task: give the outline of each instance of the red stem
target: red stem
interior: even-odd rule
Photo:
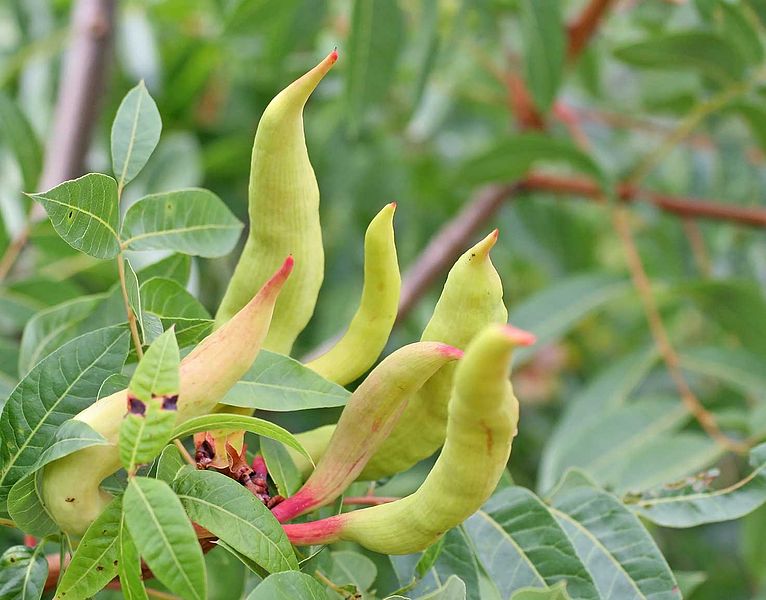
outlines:
[[[575,21],[570,24],[568,40],[567,57],[570,62],[574,61],[582,52],[585,48],[597,29],[602,19],[614,0],[591,0]]]

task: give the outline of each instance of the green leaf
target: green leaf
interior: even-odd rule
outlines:
[[[59,528],[45,507],[42,500],[42,471],[36,470],[24,476],[14,484],[9,493],[7,501],[8,513],[16,525],[26,533],[39,537],[43,537],[59,533]]]
[[[549,110],[555,98],[561,82],[565,58],[566,40],[561,11],[561,3],[557,0],[521,0],[520,5],[520,14],[521,32],[524,51],[525,80],[531,92],[538,109],[545,113]]]
[[[142,284],[155,277],[173,280],[182,286],[186,286],[188,282],[191,271],[191,257],[187,255],[176,253],[143,268],[139,271],[139,279]]]
[[[539,499],[526,489],[514,486],[506,488],[493,496],[484,507],[466,521],[464,525],[473,542],[477,556],[502,597],[507,598],[513,591],[525,587],[538,587],[551,585],[564,578],[567,582],[567,589],[573,599],[586,599],[599,598],[598,593],[591,576],[579,558],[568,537],[549,510]]]
[[[48,464],[81,449],[97,445],[107,445],[106,439],[85,423],[71,418],[59,427],[52,441],[43,451],[36,462],[19,481],[14,484],[9,493],[8,500],[8,511],[17,525],[27,533],[41,537],[58,532],[59,528],[47,511],[43,503],[41,493],[42,468]]]
[[[669,600],[680,600],[681,596],[673,574],[653,539],[636,516],[629,511],[619,500],[610,494],[589,486],[579,485],[565,486],[553,496],[551,512],[569,537],[578,554],[593,578],[602,598]]]
[[[681,366],[691,372],[711,377],[756,399],[766,400],[766,372],[763,368],[763,359],[757,355],[740,348],[712,347],[700,347],[680,351]]]
[[[120,517],[117,541],[117,553],[118,573],[120,581],[122,594],[126,600],[149,600],[142,578],[141,562],[138,550],[128,529],[124,510]]]
[[[631,499],[629,507],[641,516],[661,526],[677,528],[693,527],[698,525],[737,519],[755,510],[766,502],[766,444],[761,444],[750,451],[750,464],[753,470],[748,476],[734,484],[718,490],[697,491],[693,482],[688,486],[678,490],[666,489],[655,494],[645,494],[638,499]]]
[[[170,444],[163,449],[158,460],[157,467],[157,478],[162,480],[171,485],[180,470],[187,465],[179,450],[174,444]]]
[[[122,497],[117,497],[111,502],[89,527],[80,541],[57,588],[56,596],[57,600],[86,598],[94,595],[111,581],[118,573],[118,550],[117,545],[120,523],[122,519]]]
[[[418,600],[465,600],[467,591],[465,582],[455,575],[451,575],[447,580],[443,586],[436,590],[428,594],[419,597]]]
[[[601,274],[584,274],[569,277],[558,282],[533,295],[516,305],[509,314],[509,322],[516,326],[533,332],[538,339],[534,347],[518,349],[514,355],[514,369],[527,362],[537,350],[567,334],[581,319],[599,309],[605,304],[617,298],[624,296],[633,289],[629,281],[625,279]]]
[[[592,158],[577,147],[573,142],[538,133],[527,133],[504,138],[483,152],[468,160],[458,169],[455,180],[463,185],[476,185],[495,181],[512,182],[524,176],[531,168],[539,163],[548,162],[564,163],[576,170],[591,176],[606,185],[605,175]]]
[[[57,233],[72,247],[96,258],[107,259],[114,258],[120,251],[119,234],[118,236],[119,218],[117,184],[112,177],[96,173],[91,173],[71,181],[67,181],[45,192],[27,195],[41,203],[46,210]]]
[[[290,432],[275,424],[265,420],[246,415],[239,415],[223,413],[194,417],[177,426],[173,433],[171,438],[182,438],[195,433],[211,430],[234,431],[247,431],[276,440],[296,450],[310,460],[310,456],[300,443]]]
[[[43,150],[39,140],[32,127],[23,112],[15,102],[4,93],[0,91],[0,141],[13,153],[21,171],[24,188],[30,190],[35,188],[42,170],[43,158]]]
[[[252,588],[249,571],[244,566],[241,561],[225,548],[217,547],[206,553],[206,563],[209,584],[208,595],[208,600],[231,600],[232,598],[240,600],[246,595],[246,591]]]
[[[719,2],[716,7],[719,27],[721,36],[733,45],[739,53],[742,59],[749,65],[759,65],[764,57],[764,51],[754,22],[756,18],[750,18],[751,16],[746,9],[743,2]]]
[[[44,586],[48,573],[48,566],[45,556],[41,553],[42,545],[33,550],[25,546],[11,546],[0,557],[0,597],[4,600],[39,600],[43,594]]]
[[[480,568],[470,540],[461,526],[448,531],[442,539],[425,551],[422,555],[418,554],[390,557],[401,585],[406,586],[415,578],[420,579],[411,591],[412,596],[416,597],[437,590],[450,576],[455,575],[465,582],[469,600],[481,600],[479,577]]]
[[[393,79],[404,32],[404,18],[397,2],[386,0],[368,0],[352,4],[351,24],[346,48],[349,63],[347,79],[348,118],[353,128],[358,130],[364,114],[369,113],[371,106],[385,102],[388,89]]]
[[[174,331],[170,330],[162,334],[148,349],[144,357],[138,365],[130,381],[128,392],[141,401],[146,402],[155,397],[177,396],[180,388],[180,354]]]
[[[65,302],[39,312],[28,321],[24,329],[21,343],[19,359],[19,373],[23,376],[36,364],[42,359],[64,343],[77,336],[79,323],[93,311],[100,301],[104,300],[105,294],[87,296]]]
[[[99,330],[79,337],[66,344],[37,364],[13,391],[0,416],[0,434],[4,442],[0,448],[0,507],[4,507],[8,492],[13,484],[21,478],[38,459],[44,447],[54,438],[57,428],[65,421],[80,412],[94,400],[103,381],[111,374],[120,370],[128,354],[129,334],[122,328],[114,327]]]
[[[52,462],[83,448],[99,445],[108,445],[107,440],[99,433],[83,422],[75,419],[69,419],[58,428],[50,444],[45,448],[32,468],[36,470]]]
[[[177,404],[180,387],[180,353],[172,328],[160,336],[149,348],[136,369],[128,387],[128,412],[123,419],[119,439],[119,450],[121,462],[129,474],[133,474],[138,465],[147,463],[153,460],[170,440],[177,416]]]
[[[760,355],[766,355],[766,319],[758,318],[758,315],[766,314],[766,300],[760,287],[754,281],[736,280],[705,280],[691,283],[685,283],[676,287],[673,292],[681,297],[692,299],[710,322],[716,323],[724,332],[737,336],[747,350]]]
[[[0,330],[5,330],[11,333],[22,330],[27,321],[33,317],[35,313],[58,303],[74,299],[82,294],[81,288],[70,281],[57,281],[41,277],[32,276],[28,278],[9,283],[0,288]]]
[[[111,135],[111,150],[113,170],[120,190],[140,172],[153,152],[159,140],[162,127],[161,117],[154,101],[147,90],[143,81],[131,89],[123,99],[119,107],[112,126]]]
[[[104,398],[113,394],[127,389],[130,379],[121,373],[114,373],[105,380],[99,390],[98,399]]]
[[[243,225],[231,212],[219,197],[207,190],[195,188],[145,196],[130,207],[125,214],[122,230],[123,247],[132,250],[171,250],[187,254],[208,257],[224,256],[232,250],[238,241]]]
[[[720,83],[728,83],[739,80],[743,74],[745,65],[743,60],[735,46],[726,39],[712,32],[702,31],[684,31],[652,35],[650,39],[624,46],[615,50],[614,54],[617,59],[634,66],[657,69],[684,70],[696,70]]]
[[[223,402],[227,405],[255,408],[273,411],[288,411],[330,407],[344,406],[351,394],[345,388],[325,379],[296,360],[277,353],[261,350],[252,366],[245,375],[227,394]]]
[[[185,598],[205,600],[207,586],[203,555],[194,530],[186,515],[179,499],[165,482],[143,477],[135,477],[130,480],[124,496],[123,503],[127,527],[141,555],[157,578],[173,593]]]
[[[557,458],[554,470],[540,471],[546,485],[558,479],[568,467],[578,467],[589,473],[598,483],[621,492],[636,489],[631,484],[631,478],[635,476],[626,465],[631,465],[633,455],[656,444],[668,434],[678,431],[690,418],[688,412],[677,397],[639,398],[632,403],[596,413],[600,416],[596,421],[573,432],[554,451]],[[688,472],[680,472],[681,477]]]
[[[128,259],[123,259],[125,278],[125,285],[128,298],[128,303],[130,308],[135,316],[142,333],[143,343],[148,344],[144,330],[143,314],[141,306],[141,298],[139,292],[139,283],[138,278]]]
[[[742,99],[731,103],[726,108],[727,112],[735,113],[744,120],[749,128],[752,136],[762,151],[766,151],[766,111],[761,104]]]
[[[423,552],[415,566],[415,574],[418,578],[422,579],[432,567],[433,568],[436,561],[439,557],[444,546],[446,535],[441,537],[438,541],[434,543]]]
[[[329,596],[324,587],[312,577],[304,573],[293,571],[290,572],[276,573],[269,576],[253,590],[246,600],[328,600]]]
[[[260,450],[266,463],[270,477],[274,480],[279,494],[286,498],[294,494],[301,487],[302,479],[300,471],[298,470],[289,453],[281,443],[264,437],[260,441]]]
[[[566,469],[566,465],[571,464],[570,453],[577,445],[587,446],[592,441],[590,437],[591,428],[596,427],[602,422],[604,414],[612,411],[623,405],[629,395],[644,379],[656,362],[658,357],[654,344],[648,348],[629,354],[616,361],[597,375],[578,393],[569,400],[565,410],[544,448],[538,475],[538,490],[544,493],[550,490]]]
[[[171,279],[154,277],[144,282],[140,289],[144,314],[144,320],[148,322],[147,315],[159,321],[165,330],[174,325],[179,347],[186,347],[195,344],[206,336],[212,328],[212,319],[207,311],[197,299],[193,296],[179,283]]]
[[[680,593],[683,598],[689,598],[691,595],[697,588],[708,580],[708,574],[702,571],[675,571],[675,577],[678,582]]]
[[[175,478],[173,486],[190,518],[213,533],[233,548],[270,572],[275,572],[298,569],[298,563],[290,543],[283,529],[269,509],[247,489],[234,480],[222,474],[207,470],[197,470],[191,466],[186,466]]]
[[[569,600],[569,596],[566,591],[565,581],[560,583],[552,587],[542,589],[538,588],[527,588],[521,589],[513,593],[510,600]]]
[[[331,553],[332,561],[332,569],[328,578],[335,584],[340,585],[354,585],[359,592],[366,592],[371,588],[377,576],[377,568],[372,560],[365,556],[357,552],[347,551],[337,551]]]

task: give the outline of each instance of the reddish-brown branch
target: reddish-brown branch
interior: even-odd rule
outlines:
[[[73,7],[71,22],[71,42],[66,55],[61,75],[59,92],[55,110],[53,130],[46,148],[45,164],[40,184],[43,189],[47,189],[67,180],[81,175],[93,128],[97,120],[107,65],[110,58],[111,41],[113,36],[115,0],[78,0]]]
[[[666,212],[683,217],[696,217],[754,227],[766,227],[766,209],[758,207],[745,207],[732,204],[721,203],[690,197],[681,197],[650,191],[627,184],[618,185],[618,197],[625,202],[642,201],[650,203]],[[532,191],[546,191],[558,194],[571,194],[595,200],[601,193],[599,186],[590,180],[578,177],[566,177],[533,173],[522,182],[521,188]]]
[[[448,222],[431,240],[413,265],[408,269],[403,278],[399,310],[397,319],[402,321],[435,280],[448,269],[466,248],[467,244],[487,223],[505,201],[516,189],[517,185],[505,184],[488,186],[480,190],[453,219]]]
[[[601,197],[602,191],[596,183],[584,178],[532,173],[516,185],[495,185],[484,188],[466,204],[462,211],[445,225],[433,238],[404,276],[398,319],[403,320],[426,292],[435,280],[445,273],[483,227],[487,226],[504,202],[524,191],[532,192],[541,191],[552,193],[567,199],[578,197],[595,201]],[[665,212],[682,217],[694,217],[754,227],[766,227],[766,208],[746,207],[689,197],[678,197],[646,190],[629,185],[619,185],[618,198],[625,202],[648,202]]]
[[[536,130],[542,129],[546,126],[544,120],[535,106],[532,98],[522,77],[513,70],[507,75],[506,79],[509,101],[511,107],[515,115],[518,126],[523,130],[531,129]]]
[[[53,122],[53,128],[47,143],[43,171],[38,187],[46,190],[83,173],[84,163],[94,127],[98,119],[99,108],[105,80],[114,28],[115,0],[77,0],[72,9],[70,43],[63,64]],[[0,259],[0,282],[8,275],[28,242],[31,224],[44,215],[41,205],[33,204],[25,227],[17,234]]]
[[[579,16],[568,26],[568,40],[567,57],[570,62],[575,60],[582,52],[585,48],[597,29],[603,17],[612,4],[614,0],[591,0]]]

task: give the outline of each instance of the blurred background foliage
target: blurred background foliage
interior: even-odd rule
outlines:
[[[405,272],[433,236],[473,200],[482,185],[515,182],[533,162],[537,172],[564,178],[598,175],[617,189],[623,180],[640,187],[627,215],[659,310],[692,390],[727,434],[753,445],[766,437],[766,243],[763,227],[732,222],[725,214],[732,206],[764,210],[766,118],[763,41],[766,30],[766,5],[760,0],[609,1],[594,33],[567,61],[567,30],[593,2],[578,0],[358,0],[123,0],[117,4],[115,42],[97,127],[86,160],[87,171],[109,171],[109,124],[125,92],[143,78],[164,119],[162,141],[146,168],[126,192],[126,204],[147,193],[198,185],[215,191],[244,221],[252,139],[260,115],[272,96],[337,45],[341,59],[310,100],[305,113],[307,143],[320,185],[327,271],[315,318],[300,339],[295,355],[306,353],[339,331],[353,314],[361,284],[363,235],[368,222],[386,202],[397,201],[396,232],[401,266]],[[501,237],[491,256],[503,280],[512,322],[538,333],[544,342],[518,360],[514,382],[524,412],[509,471],[516,482],[544,493],[569,465],[581,466],[618,494],[639,492],[717,467],[720,483],[733,483],[749,471],[745,461],[710,438],[689,415],[653,343],[642,301],[631,283],[624,239],[616,232],[612,203],[529,185],[512,191],[496,214],[489,213],[463,248],[498,226]],[[61,0],[1,0],[0,5],[0,252],[24,229],[29,208],[20,191],[36,191],[50,133],[72,2]],[[26,321],[41,308],[109,288],[117,278],[112,266],[80,255],[60,241],[46,221],[33,225],[30,240],[0,288],[0,396],[16,383],[20,334]],[[743,520],[682,530],[653,529],[670,564],[695,599],[765,598],[764,509]],[[195,260],[190,290],[214,311],[236,260],[237,253],[225,259]],[[394,331],[391,349],[418,338],[429,317],[446,273],[438,272],[434,283]],[[683,218],[652,203],[652,193],[665,193],[682,202],[704,197],[723,208],[721,219]],[[418,485],[427,464],[386,484],[390,493],[401,493]],[[334,418],[331,412],[295,416],[287,420],[295,431]],[[539,129],[531,143],[514,145],[523,130]]]

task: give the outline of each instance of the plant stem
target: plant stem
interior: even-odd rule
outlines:
[[[176,446],[180,452],[182,456],[187,463],[191,465],[196,466],[197,463],[189,453],[183,444],[180,440],[176,438],[172,441]]]
[[[141,342],[138,331],[136,318],[130,305],[127,289],[123,254],[120,252],[117,257],[118,265],[118,271],[120,286],[131,334],[139,361],[143,358],[143,351]]]
[[[335,592],[340,595],[346,599],[354,597],[348,594],[350,593],[333,582],[320,571],[316,570],[314,573],[314,576],[325,585],[330,588]]]
[[[15,528],[17,527],[14,521],[10,519],[2,518],[0,518],[0,526]]]
[[[627,210],[623,207],[615,207],[610,211],[615,229],[621,239],[632,280],[641,300],[651,334],[683,403],[689,412],[712,439],[728,450],[745,454],[749,449],[747,444],[730,438],[723,433],[712,415],[701,403],[691,389],[681,369],[680,360],[670,340],[651,290],[651,284],[643,265],[629,224]]]

